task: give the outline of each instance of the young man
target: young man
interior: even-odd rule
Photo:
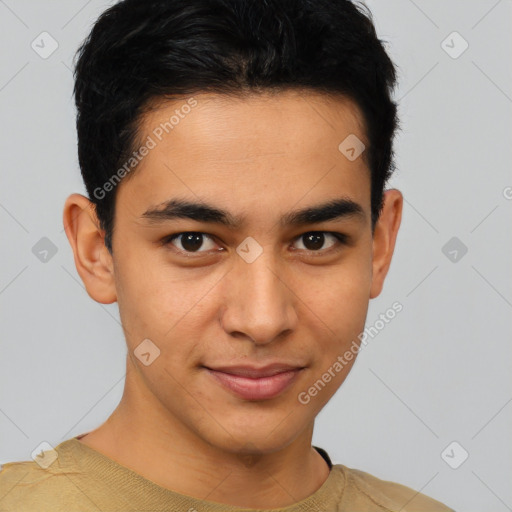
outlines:
[[[65,441],[28,462],[5,464],[0,474],[0,511],[233,511],[238,510],[448,512],[447,506],[411,489],[332,462],[325,451],[311,445],[315,417],[342,384],[353,365],[370,300],[380,294],[391,261],[401,217],[403,197],[398,190],[383,190],[393,168],[392,142],[397,125],[396,106],[389,97],[395,83],[395,69],[376,34],[369,14],[345,0],[125,0],[109,8],[98,20],[80,51],[75,76],[79,161],[89,197],[73,193],[64,204],[64,224],[77,269],[91,298],[103,304],[117,302],[128,347],[126,381],[122,400],[107,421],[93,431]]]

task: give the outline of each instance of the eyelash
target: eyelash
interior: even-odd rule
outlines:
[[[347,245],[348,241],[348,236],[342,233],[326,231],[308,231],[295,238],[295,240],[299,240],[303,237],[310,234],[325,234],[333,236],[338,241],[334,246],[327,249],[313,250],[305,250],[307,253],[315,255],[320,255],[328,253],[337,249],[335,245]],[[173,241],[183,235],[188,234],[199,234],[214,240],[214,236],[203,232],[187,231],[168,235],[161,240],[161,244],[164,246],[172,245]],[[208,251],[185,251],[175,248],[173,249],[179,254],[185,255],[187,257],[198,257],[194,255],[208,254]]]

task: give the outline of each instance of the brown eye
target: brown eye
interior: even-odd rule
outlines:
[[[211,240],[211,236],[198,232],[183,232],[185,233],[180,233],[167,237],[164,241],[165,246],[170,244],[177,248],[179,252],[189,253],[206,252],[216,245]],[[205,244],[205,240],[210,240],[210,247],[207,247],[206,251],[200,251],[199,249],[203,248]]]
[[[300,241],[304,241],[299,249],[304,249],[308,251],[317,252],[326,251],[344,242],[345,235],[338,233],[332,233],[326,232],[319,231],[315,232],[309,232],[302,235],[297,239]],[[324,247],[326,240],[332,240],[328,247]]]

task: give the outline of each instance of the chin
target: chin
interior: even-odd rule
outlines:
[[[215,425],[203,424],[199,435],[208,443],[226,452],[237,454],[273,453],[287,446],[300,434],[301,430],[296,418],[291,414],[286,414],[282,408],[264,418],[259,412],[253,415],[241,412],[237,418],[223,416],[223,421],[219,424],[212,420]]]

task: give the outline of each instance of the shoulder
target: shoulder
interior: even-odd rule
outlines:
[[[36,462],[30,461],[21,461],[4,463],[0,469],[0,510],[3,512],[13,512],[18,510],[35,511],[38,506],[35,501],[42,496],[44,497],[51,486],[48,481],[52,478],[52,472],[48,472],[40,467]]]
[[[341,469],[345,476],[346,486],[345,490],[350,496],[348,499],[363,501],[382,507],[382,510],[408,512],[455,512],[451,508],[432,498],[413,489],[395,482],[383,480],[361,470],[350,468],[339,464],[334,467]]]
[[[28,460],[4,463],[0,467],[0,512],[72,512],[97,510],[93,503],[80,491],[83,482],[84,476],[66,461],[60,460],[60,455],[50,466],[45,467],[32,460]]]

